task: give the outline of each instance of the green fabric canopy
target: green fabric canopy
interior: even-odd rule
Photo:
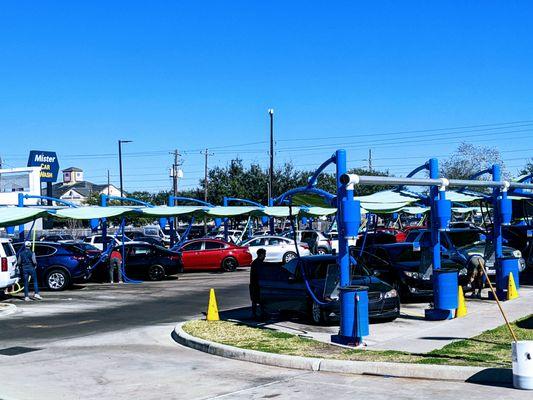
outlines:
[[[69,208],[57,210],[53,216],[60,218],[67,218],[79,220],[83,220],[98,219],[114,217],[121,217],[129,215],[138,215],[137,209],[125,207],[109,206],[111,207],[90,206],[85,207]]]
[[[261,210],[261,207],[243,206],[217,206],[215,207],[206,208],[205,211],[206,216],[214,217],[218,217],[220,218],[225,217],[242,216],[249,215],[257,211],[257,210]]]
[[[47,215],[47,211],[43,209],[35,208],[9,207],[0,207],[0,227],[4,227],[13,226],[21,224],[32,221],[39,218]]]
[[[157,206],[153,207],[146,207],[136,210],[140,213],[146,216],[159,217],[167,217],[189,215],[200,216],[204,214],[207,207],[203,206]]]
[[[414,215],[418,214],[422,214],[430,211],[430,208],[424,207],[410,206],[412,207],[404,207],[399,211],[409,214]]]

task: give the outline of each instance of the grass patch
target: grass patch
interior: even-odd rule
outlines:
[[[440,349],[424,354],[418,354],[396,351],[389,351],[358,349],[347,349],[286,333],[276,331],[269,329],[257,328],[238,323],[225,321],[209,322],[201,320],[187,322],[182,328],[190,335],[224,344],[242,348],[280,354],[345,360],[393,362],[429,364],[436,364],[493,367],[511,367],[510,353],[512,340],[505,324],[493,330],[486,331],[479,335],[470,339],[457,341],[447,345]],[[533,340],[533,314],[511,323],[519,340]]]

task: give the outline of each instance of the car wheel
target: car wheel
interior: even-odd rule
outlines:
[[[289,262],[297,257],[297,254],[293,252],[288,252],[284,254],[283,259],[283,263],[285,264]]]
[[[322,309],[320,305],[313,300],[310,300],[309,312],[309,316],[312,323],[316,325],[322,325],[326,323],[327,322],[327,318],[324,311]]]
[[[264,321],[268,319],[268,314],[265,309],[265,307],[261,304],[252,303],[252,313],[255,320],[260,321]]]
[[[222,262],[222,270],[226,272],[232,272],[236,270],[238,266],[238,264],[237,260],[233,257],[226,257]]]
[[[317,250],[317,254],[320,255],[324,255],[328,254],[328,250],[327,249],[323,247],[319,247]]]
[[[163,267],[159,265],[153,265],[149,267],[148,272],[148,276],[149,280],[154,281],[160,281],[164,279],[166,275],[165,271]]]
[[[56,291],[61,291],[67,289],[70,285],[70,278],[68,273],[62,269],[51,269],[46,275],[46,285],[49,290]]]

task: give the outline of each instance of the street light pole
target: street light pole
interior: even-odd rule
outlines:
[[[124,197],[123,184],[123,176],[122,157],[122,151],[121,146],[122,148],[122,143],[130,143],[133,141],[129,140],[118,140],[119,161],[119,167],[120,187],[120,197]],[[123,200],[121,200],[121,204],[123,204]]]
[[[268,112],[270,119],[270,157],[269,180],[269,184],[268,197],[269,205],[274,193],[273,186],[274,161],[274,144],[273,121],[274,109],[269,109]]]

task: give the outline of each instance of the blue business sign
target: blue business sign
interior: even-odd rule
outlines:
[[[59,163],[55,152],[44,151],[40,151],[32,150],[30,153],[27,166],[30,167],[40,167],[41,169],[40,175],[41,179],[41,182],[56,182],[59,170]]]

